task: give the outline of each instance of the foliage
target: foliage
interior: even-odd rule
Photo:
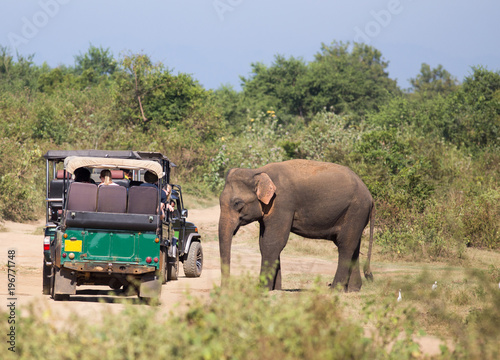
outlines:
[[[39,219],[40,213],[38,204],[42,202],[42,189],[38,180],[44,177],[42,169],[37,166],[40,162],[41,152],[37,146],[31,143],[20,143],[15,139],[0,138],[0,156],[3,166],[0,166],[0,215],[2,219],[14,221],[35,220]]]
[[[246,114],[247,112],[242,105],[242,101],[243,97],[241,92],[237,92],[231,85],[224,85],[214,91],[214,99],[217,106],[221,109],[223,117],[229,126],[227,129],[233,132],[238,132],[245,127],[244,126],[246,119]]]
[[[302,59],[297,59],[293,57],[287,59],[283,56],[277,55],[273,63],[269,68],[262,63],[252,63],[252,76],[247,79],[241,76],[242,86],[244,90],[243,97],[248,108],[255,110],[265,111],[269,109],[278,109],[280,113],[289,115],[302,117],[306,116],[308,111],[305,107],[305,101],[307,90],[304,81],[309,68]]]
[[[80,54],[75,57],[75,72],[78,74],[82,74],[86,71],[90,70],[99,76],[106,75],[111,75],[118,70],[118,64],[109,49],[110,48],[104,49],[101,47],[98,48],[92,45],[91,44],[88,50],[85,54]]]
[[[117,79],[117,91],[115,95],[115,100],[121,113],[120,117],[124,123],[141,125],[146,130],[150,122],[169,128],[182,121],[194,111],[203,111],[206,102],[210,103],[209,98],[209,93],[205,90],[189,75],[181,73],[175,76],[160,63],[154,64],[146,54],[130,54],[124,56],[121,66],[125,69]]]
[[[370,111],[377,110],[381,104],[400,92],[394,80],[390,79],[387,72],[388,62],[384,61],[380,51],[366,44],[354,43],[351,49],[350,43],[334,42],[329,46],[322,44],[321,52],[316,54],[314,63],[312,63],[307,85],[308,91],[308,108],[313,114],[325,109],[340,113],[352,112],[357,115],[363,115]]]
[[[300,359],[333,358],[384,359],[391,357],[410,358],[413,347],[405,348],[402,344],[413,345],[410,334],[414,331],[404,321],[407,317],[398,316],[394,303],[388,306],[383,314],[366,309],[385,331],[383,341],[365,336],[362,327],[344,317],[339,297],[317,287],[310,293],[289,297],[267,294],[261,289],[247,285],[252,280],[233,282],[231,288],[211,290],[211,300],[207,304],[188,298],[188,310],[177,315],[172,313],[166,318],[159,316],[158,309],[129,306],[120,314],[102,314],[102,321],[91,325],[82,317],[76,317],[62,328],[55,327],[49,320],[56,315],[50,310],[31,309],[31,316],[23,318],[23,326],[17,327],[18,337],[15,354],[17,359],[42,359],[81,358],[92,359],[104,356],[108,359],[146,359],[159,354],[163,357],[175,359],[208,359],[215,358],[238,359],[273,359],[277,358]],[[388,353],[384,346],[396,340],[402,326],[408,328],[408,334]],[[7,332],[6,321],[2,321],[2,330]],[[6,359],[14,358],[8,353]],[[389,323],[383,316],[389,316]]]
[[[370,114],[366,119],[369,123],[386,127],[398,127],[405,124],[411,125],[413,132],[442,138],[451,143],[475,151],[479,148],[490,146],[498,148],[500,121],[500,73],[488,71],[482,68],[474,68],[474,73],[465,79],[463,85],[456,90],[444,95],[439,94],[427,98],[411,97],[398,97],[385,104],[379,112]]]
[[[222,138],[220,149],[214,157],[210,160],[208,172],[204,174],[204,178],[214,192],[220,192],[223,187],[225,179],[225,175],[229,169],[233,167],[248,168],[255,168],[260,167],[268,163],[282,161],[285,156],[283,148],[278,145],[285,144],[279,140],[282,135],[287,135],[279,121],[279,119],[274,110],[258,113],[256,117],[247,119],[247,125],[239,136],[235,137]]]
[[[316,114],[326,109],[339,113],[352,112],[357,115],[361,115],[371,110],[376,110],[383,102],[399,92],[395,81],[389,78],[386,70],[388,63],[383,60],[380,52],[372,47],[364,44],[354,44],[333,42],[330,46],[323,44],[321,52],[315,55],[315,60],[307,64],[303,60],[292,57],[288,59],[280,55],[276,56],[272,65],[268,67],[262,63],[252,63],[252,75],[248,78],[242,78],[243,97],[242,106],[255,111],[264,111],[271,108],[282,114],[283,124],[288,125],[297,116],[309,120]],[[250,114],[255,117],[255,112]]]
[[[354,146],[361,134],[360,127],[350,124],[351,120],[349,116],[345,115],[341,116],[331,112],[322,111],[314,117],[303,132],[301,137],[297,141],[296,157],[313,160],[326,161],[347,165],[346,157],[354,150]]]
[[[459,81],[451,75],[442,65],[438,65],[435,69],[431,69],[429,65],[424,62],[421,66],[420,74],[409,80],[412,86],[412,90],[422,96],[434,96],[438,94],[446,94],[455,91]]]
[[[2,152],[0,209],[2,218],[25,220],[41,215],[43,208],[43,185],[40,181],[43,163],[33,159],[34,154],[55,148],[68,149],[96,148],[107,149],[137,149],[163,152],[177,164],[172,179],[194,196],[214,196],[221,191],[227,171],[233,167],[257,168],[268,163],[297,158],[334,162],[348,166],[361,176],[375,198],[380,245],[387,256],[425,259],[460,256],[466,246],[499,249],[498,204],[499,183],[500,73],[477,67],[460,83],[440,65],[433,69],[424,63],[409,92],[402,92],[387,72],[388,63],[377,49],[363,44],[334,42],[329,45],[323,44],[313,61],[307,62],[300,58],[277,55],[270,66],[258,62],[251,65],[251,76],[242,79],[241,92],[225,85],[214,91],[206,90],[190,75],[182,73],[175,74],[163,64],[154,62],[147,54],[126,53],[115,59],[108,49],[91,45],[85,53],[75,56],[75,65],[51,68],[46,64],[36,66],[32,57],[12,56],[6,48],[0,48],[0,138],[3,145]],[[15,202],[19,211],[8,211]],[[26,176],[26,181],[18,181],[19,176]]]
[[[8,48],[0,45],[0,92],[13,90],[16,91],[21,91],[25,89],[35,90],[37,83],[37,79],[40,73],[40,69],[35,66],[33,62],[34,55],[30,55],[26,57],[19,54],[17,54],[17,62],[11,54]]]
[[[320,278],[305,291],[272,292],[259,288],[255,279],[247,277],[233,278],[226,288],[214,287],[207,302],[186,294],[180,309],[175,303],[170,314],[162,314],[160,308],[132,304],[125,300],[125,309],[120,312],[106,311],[93,317],[94,322],[83,316],[73,315],[67,320],[60,317],[56,310],[37,303],[24,307],[19,315],[21,326],[16,326],[16,353],[5,351],[3,359],[62,359],[73,358],[96,359],[147,359],[157,356],[172,359],[312,359],[322,358],[389,359],[407,359],[425,357],[415,340],[425,333],[419,329],[428,329],[442,340],[441,353],[432,357],[439,359],[497,359],[499,354],[500,298],[497,282],[492,283],[485,271],[471,271],[464,275],[447,274],[446,280],[424,271],[401,279],[393,278],[364,287],[363,295],[335,293],[326,288]],[[3,310],[0,331],[9,334],[8,314]],[[395,289],[402,289],[403,301],[397,302]],[[430,287],[434,279],[438,279],[438,290],[432,291]]]

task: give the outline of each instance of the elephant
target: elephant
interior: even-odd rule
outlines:
[[[360,290],[362,284],[359,261],[361,237],[365,227],[370,222],[369,248],[363,274],[367,280],[373,280],[370,265],[374,227],[374,201],[367,187],[359,177],[349,168],[338,164],[308,160],[295,159],[281,162],[271,163],[256,169],[233,168],[228,171],[223,189],[220,195],[220,215],[218,231],[221,264],[222,286],[229,280],[232,239],[240,227],[256,221],[260,223],[259,242],[261,257],[261,275],[265,285],[270,290],[282,290],[280,256],[288,240],[290,232],[306,238],[332,240],[338,248],[339,255],[337,271],[330,286],[348,292]]]

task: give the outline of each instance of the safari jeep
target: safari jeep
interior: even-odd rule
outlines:
[[[203,255],[200,236],[194,224],[186,221],[188,213],[184,206],[180,185],[172,185],[172,199],[176,205],[173,212],[167,211],[163,214],[160,208],[161,193],[170,181],[171,162],[163,154],[152,152],[87,150],[64,151],[55,150],[46,152],[46,222],[44,244],[43,292],[50,295],[56,300],[63,300],[76,293],[76,287],[82,285],[106,285],[114,289],[135,289],[140,298],[160,298],[162,284],[178,278],[179,261],[183,263],[185,275],[189,277],[199,277],[202,271]],[[109,169],[114,182],[120,186],[96,186],[101,169]],[[88,169],[91,173],[92,182],[76,182],[73,175],[78,168]],[[157,186],[141,186],[146,170],[158,176]],[[126,179],[125,174],[132,175]]]

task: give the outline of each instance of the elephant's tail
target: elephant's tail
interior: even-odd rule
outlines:
[[[372,203],[372,207],[370,211],[369,219],[370,225],[369,246],[368,251],[367,260],[364,266],[364,274],[366,279],[372,281],[373,281],[373,275],[370,268],[370,264],[372,249],[373,242],[374,226],[375,205],[376,204]]]

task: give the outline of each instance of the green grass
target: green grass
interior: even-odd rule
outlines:
[[[162,315],[159,307],[129,304],[121,313],[102,313],[99,321],[92,322],[86,318],[73,316],[66,320],[60,319],[55,311],[35,304],[23,311],[19,322],[16,354],[7,352],[2,359],[147,359],[151,358],[186,359],[315,359],[338,358],[373,359],[401,359],[420,358],[424,356],[417,344],[418,337],[428,333],[442,338],[442,353],[434,358],[445,359],[496,359],[500,355],[498,345],[500,338],[500,291],[488,272],[458,270],[432,272],[428,270],[398,277],[380,278],[373,283],[365,283],[361,292],[348,294],[333,292],[324,286],[325,277],[317,277],[315,281],[306,280],[305,275],[285,278],[285,289],[294,281],[302,281],[301,291],[265,291],[256,286],[255,278],[245,276],[234,278],[229,287],[212,289],[209,301],[203,302],[196,297],[186,296],[187,311]],[[8,325],[5,312],[0,325],[0,333],[8,334]],[[404,301],[396,302],[398,288],[402,291]],[[435,278],[438,282],[438,291],[430,290]]]

